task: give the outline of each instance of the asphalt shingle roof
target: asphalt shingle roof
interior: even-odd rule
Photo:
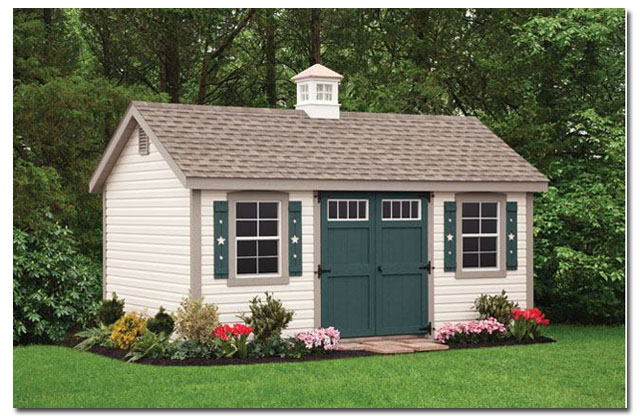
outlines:
[[[133,102],[136,108],[187,178],[378,180],[401,181],[521,181],[547,182],[546,178],[478,120],[472,117],[389,114],[342,112],[339,120],[310,118],[301,110],[269,109]]]

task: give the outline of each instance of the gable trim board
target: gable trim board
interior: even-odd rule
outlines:
[[[248,311],[248,301],[268,290],[282,300],[286,307],[297,312],[287,334],[316,327],[321,323],[322,285],[315,268],[321,264],[321,212],[317,193],[327,191],[409,192],[429,192],[431,196],[427,217],[428,258],[433,270],[427,276],[427,317],[436,329],[446,321],[455,322],[473,318],[472,302],[481,293],[497,294],[504,288],[523,307],[533,307],[533,193],[547,190],[548,181],[504,180],[373,180],[351,179],[235,178],[194,177],[185,175],[167,145],[155,133],[143,114],[132,103],[111,139],[90,184],[90,191],[103,193],[103,298],[113,291],[126,301],[127,310],[146,310],[151,314],[161,305],[173,312],[189,291],[219,306],[222,320],[229,323],[240,322],[238,315]],[[228,201],[242,191],[286,193],[288,201],[300,201],[301,232],[303,236],[301,274],[283,284],[256,280],[249,285],[235,286],[227,279],[214,279],[213,243],[214,201]],[[453,201],[470,192],[500,194],[517,204],[517,270],[506,270],[503,277],[476,275],[474,279],[460,279],[456,272],[444,271],[443,232],[444,202]],[[140,155],[137,148],[138,126],[149,136],[149,155]],[[283,256],[281,268],[285,274],[289,263]],[[289,212],[284,203],[281,211]]]

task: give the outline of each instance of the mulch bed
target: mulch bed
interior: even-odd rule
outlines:
[[[461,349],[480,348],[495,347],[517,345],[527,345],[541,343],[553,343],[557,341],[549,337],[541,336],[531,340],[524,340],[523,342],[519,342],[513,338],[510,338],[503,340],[495,342],[489,342],[473,344],[449,344],[449,349]]]
[[[167,366],[218,366],[242,364],[284,363],[289,362],[317,361],[321,360],[337,359],[370,356],[377,354],[366,351],[330,351],[323,355],[309,356],[301,358],[284,358],[278,357],[258,358],[248,358],[244,359],[238,358],[223,358],[219,359],[189,358],[183,360],[142,358],[134,363]],[[122,350],[98,346],[94,346],[89,351],[97,354],[116,359],[126,361],[125,356],[127,352]]]

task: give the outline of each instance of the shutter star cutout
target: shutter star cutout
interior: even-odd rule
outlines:
[[[299,240],[299,239],[300,238],[295,235],[294,234],[291,238],[292,245],[293,244],[297,244]]]
[[[450,232],[446,237],[447,237],[447,241],[451,241],[453,240],[453,236]]]
[[[512,233],[508,234],[509,241],[510,240],[514,240],[515,235]]]
[[[220,236],[217,240],[218,245],[224,245],[226,240],[223,236]]]

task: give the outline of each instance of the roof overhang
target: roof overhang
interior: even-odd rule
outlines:
[[[108,177],[116,163],[120,154],[126,145],[129,137],[136,127],[140,126],[146,133],[183,185],[186,186],[186,177],[175,161],[160,141],[139,112],[132,102],[128,107],[120,123],[111,138],[99,163],[91,177],[89,184],[89,193],[101,193]]]
[[[280,179],[227,179],[205,178],[186,178],[186,187],[190,189],[209,190],[267,190],[300,191],[310,190],[317,191],[376,191],[433,192],[547,192],[549,183],[545,181],[534,182],[474,181],[390,181],[368,180],[318,180]]]

